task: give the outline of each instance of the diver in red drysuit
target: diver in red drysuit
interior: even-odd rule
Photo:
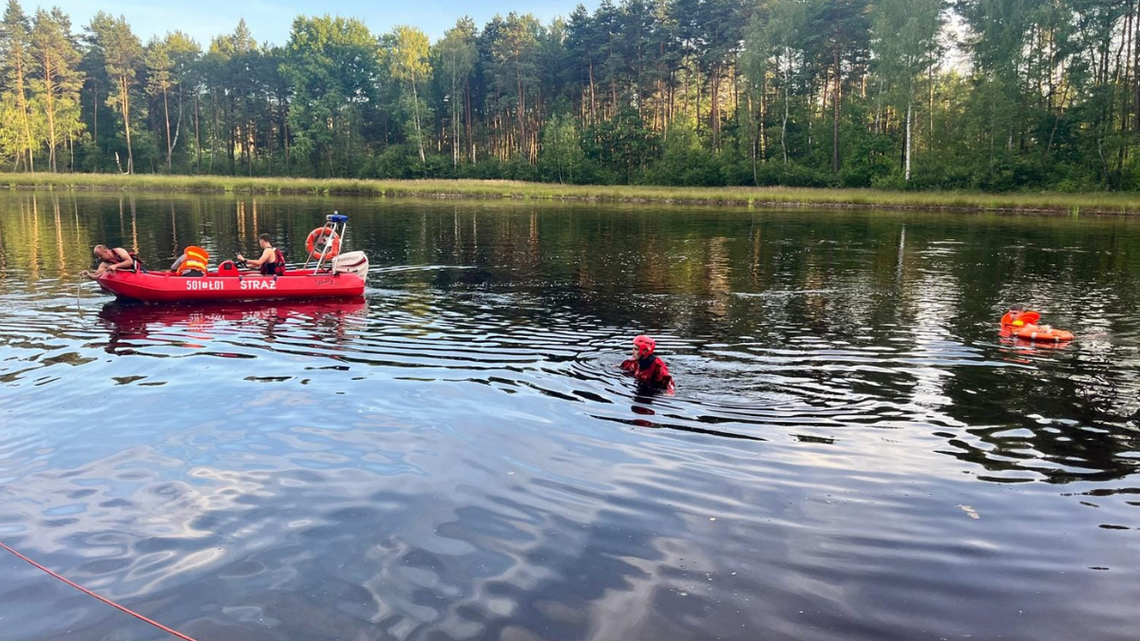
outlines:
[[[675,390],[675,384],[664,361],[659,358],[654,354],[656,345],[653,339],[644,335],[634,338],[633,343],[632,358],[621,363],[620,367],[624,370],[632,373],[639,384],[672,394]]]

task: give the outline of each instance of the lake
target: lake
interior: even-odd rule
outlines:
[[[524,640],[1137,639],[1140,619],[1140,222],[1127,219],[459,201],[97,193],[3,192],[0,206],[0,540],[76,582],[202,641]],[[301,257],[305,236],[334,210],[351,215],[347,246],[367,252],[373,263],[365,300],[163,307],[121,304],[76,277],[99,242],[137,249],[151,267],[164,268],[188,244],[201,244],[216,259],[255,252],[258,232],[273,233],[291,260]],[[172,639],[0,551],[0,623],[4,641]],[[644,395],[617,366],[639,333],[652,334],[678,383],[676,396]],[[996,320],[1017,301],[1042,311],[1046,321],[1078,335],[1069,346],[1046,348],[999,338]]]

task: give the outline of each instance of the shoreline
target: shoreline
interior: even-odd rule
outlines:
[[[826,189],[779,187],[708,187],[590,186],[491,180],[444,179],[412,180],[377,180],[238,177],[212,176],[84,174],[22,174],[0,173],[0,186],[10,190],[131,191],[182,193],[227,193],[242,194],[391,197],[434,199],[515,200],[721,206],[741,206],[753,208],[829,208],[1085,215],[1140,215],[1140,194],[1100,192],[1088,193],[1039,192],[990,194],[979,192],[907,192],[866,189]]]

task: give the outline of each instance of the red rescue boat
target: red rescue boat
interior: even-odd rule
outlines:
[[[309,268],[309,260],[301,269],[288,269],[276,276],[241,270],[231,261],[224,261],[217,269],[202,276],[186,276],[170,272],[120,271],[103,274],[97,281],[102,288],[122,299],[159,303],[287,299],[350,298],[363,296],[369,264],[367,257],[360,251],[339,254],[341,240],[346,230],[347,216],[335,214],[327,216],[327,224],[310,233],[307,245],[311,259],[316,261],[315,267]]]
[[[229,268],[224,263],[219,269],[201,277],[186,277],[167,272],[116,272],[102,275],[98,280],[99,286],[120,298],[148,302],[169,302],[303,298],[346,298],[363,296],[365,280],[356,273],[325,271],[315,273],[311,270],[290,270],[279,276],[266,276]]]

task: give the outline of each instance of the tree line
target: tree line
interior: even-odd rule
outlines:
[[[377,36],[360,19],[297,16],[284,46],[256,42],[245,23],[203,45],[177,30],[143,43],[125,18],[102,12],[78,29],[59,8],[26,13],[17,0],[8,0],[0,30],[0,160],[7,171],[100,172],[387,178],[464,177],[617,184],[826,186],[1006,190],[1021,188],[1135,189],[1140,181],[1140,1],[1123,0],[637,0],[604,1],[592,12],[582,7],[545,25],[529,13],[497,16],[481,27],[464,17],[434,43],[419,28],[401,25]]]

